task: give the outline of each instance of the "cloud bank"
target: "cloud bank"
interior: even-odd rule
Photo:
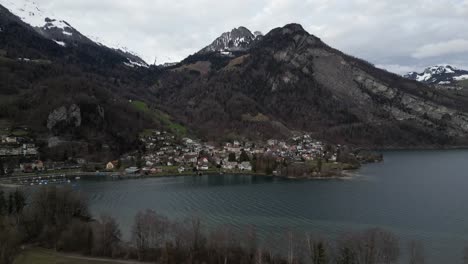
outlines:
[[[360,57],[382,67],[399,73],[410,69],[417,70],[433,64],[445,63],[468,66],[468,30],[468,0],[379,0],[246,0],[229,1],[209,0],[179,0],[175,1],[161,0],[35,0],[40,7],[55,14],[57,18],[66,20],[85,35],[98,36],[105,44],[124,46],[140,55],[151,64],[156,57],[158,63],[180,60],[204,47],[222,33],[238,26],[245,26],[253,31],[258,30],[266,33],[272,29],[293,22],[302,24],[304,28],[330,45],[354,56]]]

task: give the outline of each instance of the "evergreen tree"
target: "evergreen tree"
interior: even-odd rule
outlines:
[[[318,158],[317,163],[317,169],[319,173],[320,171],[321,173],[322,169],[323,163],[322,165],[323,161],[322,163],[322,158]]]
[[[242,150],[240,157],[240,162],[250,161],[250,158],[245,150]]]
[[[17,189],[14,193],[13,195],[14,201],[14,211],[16,214],[20,214],[23,210],[26,204],[26,199],[23,193],[21,192]]]
[[[231,154],[230,152],[228,158],[229,162],[235,162],[237,161],[235,153],[231,152]]]
[[[63,161],[67,161],[69,157],[68,154],[68,150],[65,150],[63,154],[62,159]]]
[[[141,169],[143,165],[142,155],[141,152],[138,152],[137,158],[136,161],[136,167],[140,168]]]
[[[0,192],[0,216],[4,215],[6,212],[7,206],[7,202],[5,198],[4,193],[1,189]]]
[[[317,243],[315,243],[314,248],[313,264],[324,264],[328,263],[326,253],[325,247],[322,241]]]
[[[254,172],[257,172],[257,156],[255,155],[254,154],[251,162],[252,167],[252,171]]]
[[[5,170],[4,165],[2,160],[0,160],[0,176],[4,176],[5,174]]]
[[[8,215],[12,215],[14,211],[14,203],[13,194],[10,192],[8,196],[8,208],[7,206],[8,210],[7,211]]]

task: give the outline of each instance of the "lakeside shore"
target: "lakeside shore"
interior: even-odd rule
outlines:
[[[339,171],[329,172],[327,176],[317,175],[313,175],[301,177],[274,175],[262,173],[239,171],[213,171],[193,172],[175,173],[143,174],[122,174],[107,172],[92,173],[84,172],[76,172],[68,174],[41,174],[27,175],[7,177],[0,179],[0,187],[7,188],[17,188],[27,186],[41,186],[49,184],[65,184],[84,179],[103,179],[111,181],[116,180],[146,179],[151,178],[193,177],[208,176],[238,175],[241,176],[252,176],[273,178],[291,180],[331,180],[350,179],[355,175],[351,172],[356,172],[359,168],[354,169],[348,169]],[[70,180],[60,182],[48,181],[59,178]],[[39,181],[46,183],[44,184],[39,184]]]

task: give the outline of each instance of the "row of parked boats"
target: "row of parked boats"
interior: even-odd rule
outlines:
[[[60,175],[48,176],[39,176],[19,179],[16,183],[17,184],[25,186],[47,185],[54,184],[67,184],[71,183],[73,179],[75,180],[79,180],[82,178],[78,176],[74,177],[68,177],[64,174]]]

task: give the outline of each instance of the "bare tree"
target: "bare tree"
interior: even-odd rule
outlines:
[[[388,231],[381,229],[375,229],[370,232],[375,232],[377,243],[377,253],[378,251],[377,259],[378,263],[382,263],[387,264],[397,263],[400,254],[399,241],[397,237],[392,233]]]
[[[306,237],[308,255],[310,259],[313,264],[325,264],[329,263],[328,248],[329,248],[326,241],[321,238],[315,238],[311,235],[309,233]]]
[[[231,263],[230,259],[232,258],[231,251],[237,249],[241,248],[240,241],[238,237],[238,232],[235,232],[233,227],[228,225],[224,225],[226,226],[221,226],[212,231],[210,235],[209,242],[209,248],[215,250],[218,257],[217,263]]]
[[[132,230],[132,240],[138,251],[138,257],[140,260],[144,259],[145,255],[151,250],[159,249],[163,248],[165,242],[167,237],[169,226],[169,220],[165,217],[159,215],[155,212],[151,210],[147,210],[144,212],[140,212],[136,215],[134,224]]]
[[[345,242],[341,242],[337,258],[342,262],[339,263],[354,263],[371,264],[382,263],[386,264],[397,263],[400,252],[398,239],[391,233],[381,229],[375,228],[377,229],[372,229],[362,232],[348,235]]]
[[[121,232],[119,227],[115,219],[107,215],[103,215],[100,219],[94,226],[94,246],[93,253],[99,255],[110,257],[114,257],[119,254],[119,250],[121,241]]]
[[[287,235],[287,240],[288,244],[287,249],[288,249],[287,258],[287,263],[289,264],[293,264],[295,260],[294,243],[294,236],[292,232],[290,231],[288,231],[286,237]]]
[[[463,264],[468,264],[468,247],[465,247],[463,251]]]
[[[287,246],[287,253],[286,260],[288,264],[292,264],[299,263],[304,258],[304,254],[303,254],[306,250],[304,247],[306,241],[304,241],[304,236],[296,233],[292,231],[287,231],[286,234],[285,240],[287,243],[286,248]]]
[[[255,255],[258,249],[259,245],[256,229],[254,226],[250,226],[246,228],[245,236],[244,240],[246,249],[250,255]]]
[[[424,250],[424,245],[419,241],[411,241],[409,244],[409,264],[423,264],[425,263]]]
[[[194,216],[187,220],[188,224],[188,238],[191,243],[190,250],[190,256],[191,262],[198,259],[200,253],[205,246],[206,242],[206,238],[203,234],[203,229],[200,218]]]
[[[20,235],[16,227],[13,222],[6,218],[2,218],[0,215],[0,263],[12,263],[14,259],[17,252],[18,252],[21,240]]]
[[[357,259],[357,248],[355,242],[356,235],[352,234],[347,234],[338,239],[336,245],[335,262],[338,264],[355,264],[359,263]]]

